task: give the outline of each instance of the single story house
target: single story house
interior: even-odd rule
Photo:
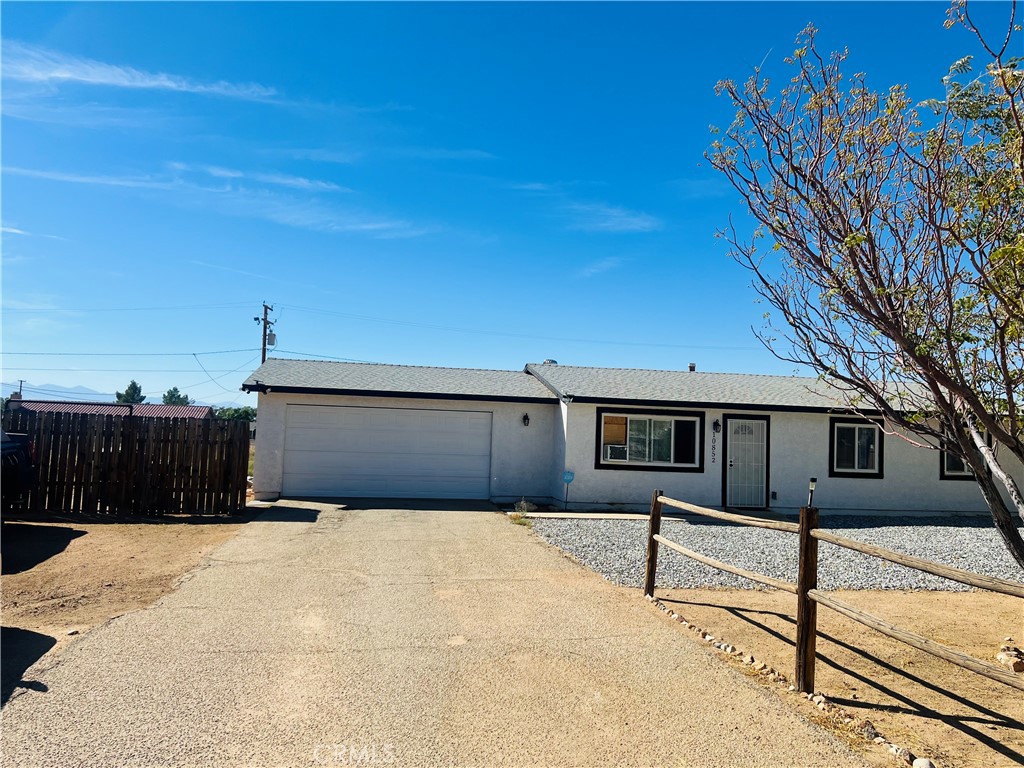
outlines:
[[[298,497],[407,497],[488,499],[500,503],[524,499],[574,508],[646,508],[653,488],[698,505],[793,512],[806,502],[810,477],[817,477],[816,505],[826,510],[872,511],[983,512],[986,508],[975,483],[956,456],[917,447],[884,431],[873,413],[850,413],[822,381],[812,378],[695,372],[576,367],[546,361],[518,371],[466,369],[277,359],[271,358],[244,381],[243,390],[258,393],[259,430],[256,440],[254,490],[257,498]]]
[[[44,400],[35,400],[21,399],[18,407],[23,410],[32,412],[89,414],[173,418],[202,419],[213,419],[214,410],[212,406],[188,405],[169,405],[150,403],[141,403],[133,404]]]

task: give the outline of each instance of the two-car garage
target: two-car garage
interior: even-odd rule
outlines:
[[[282,492],[291,496],[450,498],[485,499],[490,496],[492,413],[487,411],[308,405],[286,405]]]

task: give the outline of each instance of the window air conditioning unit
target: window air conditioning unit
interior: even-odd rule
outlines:
[[[627,445],[605,445],[605,461],[627,461],[628,457]]]

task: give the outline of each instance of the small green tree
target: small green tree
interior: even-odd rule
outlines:
[[[146,399],[139,384],[133,378],[124,392],[115,392],[115,402],[125,404],[134,404],[143,403]]]
[[[229,420],[256,421],[256,408],[249,406],[243,406],[241,407],[223,407],[214,409],[214,416],[218,419]]]
[[[195,401],[191,399],[185,394],[180,392],[176,386],[171,388],[163,395],[162,400],[163,404],[168,405],[174,405],[183,406],[192,405]]]

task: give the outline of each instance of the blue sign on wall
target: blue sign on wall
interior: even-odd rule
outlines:
[[[566,484],[570,484],[574,479],[574,472],[567,470],[563,472],[563,482]]]

